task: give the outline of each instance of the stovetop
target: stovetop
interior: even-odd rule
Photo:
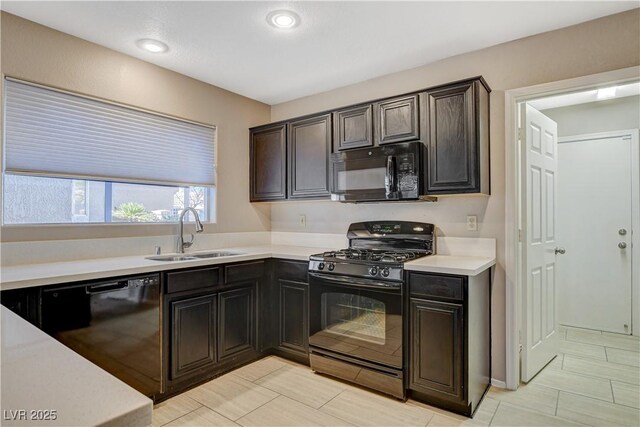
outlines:
[[[315,275],[333,275],[352,276],[387,281],[403,281],[403,263],[409,261],[433,254],[435,235],[434,231],[435,227],[431,224],[400,221],[372,221],[351,224],[347,235],[350,243],[349,248],[312,255],[309,264],[309,272]]]
[[[387,264],[390,263],[400,264],[405,262],[429,255],[427,251],[397,250],[381,249],[359,248],[348,248],[335,251],[331,251],[312,256],[315,258],[322,258],[327,261],[334,260],[367,261],[366,262]]]

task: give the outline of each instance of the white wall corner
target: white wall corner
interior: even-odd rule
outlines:
[[[499,388],[506,389],[506,383],[503,381],[498,380],[494,378],[491,378],[491,385],[494,387]]]

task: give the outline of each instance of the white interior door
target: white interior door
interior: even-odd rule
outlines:
[[[522,296],[523,300],[522,325],[521,380],[527,382],[557,355],[556,312],[556,223],[555,219],[557,176],[557,124],[553,121],[529,105],[523,104],[521,112],[523,168],[522,182],[525,199],[521,212],[524,231],[523,248],[523,279]]]
[[[630,136],[590,137],[586,135],[572,138],[564,138],[558,147],[558,204],[557,214],[558,244],[566,249],[566,254],[558,259],[559,312],[558,319],[560,324],[627,334],[631,334],[632,302],[632,264],[631,260],[632,210],[632,149]]]

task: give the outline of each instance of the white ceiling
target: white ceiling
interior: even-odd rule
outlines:
[[[40,2],[2,1],[1,8],[8,12],[269,104],[275,104],[433,62],[437,60],[638,7],[638,1],[612,1],[494,2],[490,1],[440,2],[129,2],[50,1]],[[265,16],[274,9],[291,9],[301,17],[301,23],[296,29],[288,31],[277,30],[267,25]],[[136,48],[135,41],[141,38],[156,38],[168,44],[171,50],[165,54],[151,54]]]
[[[526,102],[538,110],[543,110],[555,108],[595,102],[604,102],[613,99],[617,99],[632,96],[636,96],[640,95],[640,82],[633,83],[616,86],[616,90],[615,95],[604,99],[599,99],[597,93],[597,89],[552,96]]]

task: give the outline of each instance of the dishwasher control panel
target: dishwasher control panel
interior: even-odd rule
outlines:
[[[157,275],[151,275],[153,276],[148,276],[137,278],[130,279],[129,278],[128,283],[130,287],[136,287],[140,286],[155,285],[159,284],[159,276]]]

